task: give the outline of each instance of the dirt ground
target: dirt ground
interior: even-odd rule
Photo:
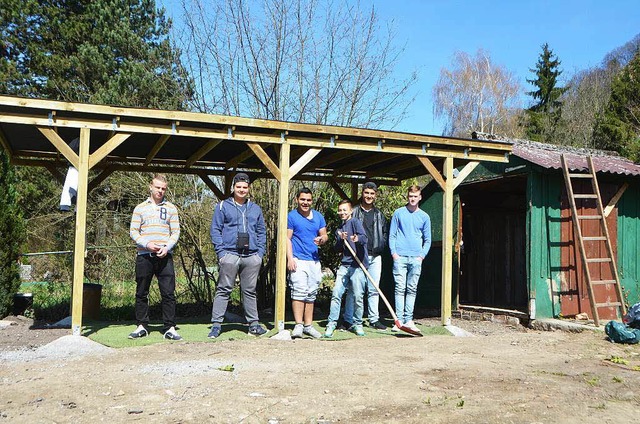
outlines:
[[[283,341],[260,339],[202,343],[184,341],[89,354],[34,358],[29,352],[61,336],[69,335],[69,330],[30,330],[31,321],[26,319],[0,330],[0,351],[6,355],[0,366],[0,422],[46,423],[50,422],[261,423],[572,423],[615,423],[637,421],[640,409],[640,347],[608,343],[603,333],[588,331],[573,333],[559,331],[543,332],[491,322],[454,320],[453,324],[472,333],[476,337],[419,337],[360,338],[337,342],[310,340]],[[424,319],[421,324],[440,325],[437,319]],[[612,363],[611,357],[621,358],[628,363]],[[233,364],[233,371],[219,370]]]

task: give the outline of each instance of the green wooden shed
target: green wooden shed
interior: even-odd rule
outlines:
[[[580,255],[575,245],[573,226],[561,165],[561,155],[565,156],[570,169],[576,171],[586,169],[588,155],[593,158],[603,203],[609,205],[607,223],[617,263],[625,303],[630,306],[640,300],[639,242],[640,238],[640,166],[611,152],[552,145],[521,140],[505,140],[513,142],[513,152],[507,164],[481,163],[456,191],[454,213],[457,224],[454,236],[457,268],[454,272],[453,307],[512,311],[532,319],[573,316],[584,313],[591,318],[591,309]],[[434,245],[426,260],[420,283],[418,305],[426,308],[439,307],[440,273],[439,260],[441,253],[442,237],[438,230],[442,217],[442,194],[433,181],[423,189],[421,208],[431,215]],[[599,312],[601,319],[620,319],[617,307]],[[615,299],[614,289],[602,286],[600,297]],[[607,278],[608,268],[598,265],[598,269],[591,268],[592,272]],[[593,249],[605,249],[603,244],[593,245]]]

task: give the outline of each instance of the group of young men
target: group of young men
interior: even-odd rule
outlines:
[[[378,188],[374,182],[365,182],[358,206],[352,207],[351,201],[343,199],[337,207],[341,223],[335,232],[335,250],[343,253],[332,293],[330,313],[324,336],[331,338],[337,327],[343,298],[346,292],[343,320],[346,328],[361,336],[365,335],[363,328],[364,300],[366,295],[369,326],[377,330],[387,330],[380,320],[378,289],[382,267],[382,254],[388,244],[393,260],[393,273],[395,281],[395,308],[400,322],[418,332],[412,319],[422,262],[429,250],[431,242],[430,217],[417,206],[421,198],[419,186],[412,186],[408,189],[407,204],[395,211],[388,227],[386,217],[375,205]],[[262,209],[249,199],[251,181],[246,173],[237,173],[232,180],[233,195],[215,205],[210,231],[211,239],[218,257],[219,273],[212,309],[211,328],[208,338],[217,338],[220,334],[230,295],[237,278],[240,282],[243,306],[249,334],[259,336],[268,332],[259,322],[256,297],[257,282],[266,248],[266,229]],[[138,326],[128,337],[135,340],[149,334],[148,299],[150,284],[155,274],[160,288],[164,338],[172,340],[183,339],[176,331],[175,314],[175,275],[171,251],[179,239],[180,226],[176,207],[165,199],[167,184],[166,176],[154,175],[149,187],[150,197],[134,209],[129,234],[137,245],[135,318]],[[313,325],[314,305],[322,277],[322,271],[318,248],[328,242],[327,225],[323,214],[312,208],[313,195],[310,189],[302,188],[296,195],[297,207],[287,215],[287,269],[295,325],[291,333],[292,338],[308,337],[319,338],[323,336]]]

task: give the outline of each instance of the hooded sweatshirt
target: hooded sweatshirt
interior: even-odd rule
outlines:
[[[248,200],[242,205],[235,203],[233,196],[219,203],[215,206],[210,231],[211,239],[219,259],[228,253],[232,253],[241,256],[250,256],[256,254],[263,258],[266,248],[266,229],[264,219],[261,208],[257,204]],[[249,247],[246,249],[238,249],[237,245],[238,233],[247,232],[249,236]]]

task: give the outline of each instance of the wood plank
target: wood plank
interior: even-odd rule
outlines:
[[[285,302],[287,271],[287,217],[289,210],[290,160],[290,145],[286,143],[281,145],[280,152],[279,168],[281,173],[281,178],[279,183],[278,206],[277,238],[276,255],[276,275],[274,327],[279,331],[284,330],[285,316]]]
[[[479,164],[479,162],[473,161],[475,162],[470,162],[465,165],[463,169],[459,172],[458,176],[454,178],[454,189],[458,187],[470,174]]]
[[[225,199],[226,197],[222,191],[210,178],[210,176],[203,172],[200,172],[196,175],[199,175],[201,179],[211,190],[217,198],[221,201]]]
[[[55,165],[54,163],[48,163],[44,165],[44,166],[60,184],[64,185],[65,180],[66,176],[61,173]]]
[[[316,169],[321,168],[333,163],[333,162],[355,156],[359,153],[356,151],[352,151],[340,150],[326,156],[323,158],[319,158],[309,164],[309,169]],[[322,148],[316,148],[314,150],[322,151]]]
[[[394,159],[394,157],[383,154],[375,155],[375,158],[369,157],[365,159],[361,159],[357,162],[334,169],[333,174],[337,176],[341,174],[358,170],[375,165]]]
[[[79,164],[78,156],[69,146],[54,130],[50,128],[46,128],[38,127],[38,129],[54,146],[74,167],[78,168]]]
[[[80,144],[78,164],[78,185],[76,205],[76,214],[75,233],[72,298],[72,334],[75,336],[81,336],[82,322],[83,290],[85,257],[88,186],[89,159],[90,145],[90,129],[81,129],[80,134]]]
[[[146,157],[144,164],[146,165],[150,164],[165,144],[170,137],[170,135],[161,135],[156,142],[154,146],[151,150]]]
[[[199,160],[221,143],[224,139],[211,139],[208,141],[190,157],[186,161],[185,167],[190,167]]]
[[[442,190],[445,190],[446,184],[445,180],[442,176],[438,170],[433,164],[429,158],[427,157],[418,156],[417,158],[422,164],[438,184]]]
[[[331,186],[341,198],[342,199],[349,199],[349,197],[342,189],[339,185],[334,179],[331,179],[328,181]]]
[[[98,163],[103,159],[116,148],[130,137],[132,135],[129,133],[117,133],[112,137],[92,154],[90,155],[89,164],[90,169]]]
[[[245,160],[253,156],[254,156],[254,154],[253,150],[249,149],[247,149],[233,158],[228,161],[227,160],[226,167],[228,169],[232,169],[237,168],[240,163]]]
[[[628,187],[630,185],[626,182],[625,182],[616,193],[612,198],[604,209],[604,214],[605,218],[607,218],[616,206],[619,200]]]
[[[114,169],[110,167],[107,167],[99,174],[90,181],[88,185],[88,191],[90,192],[94,190],[96,188],[114,172]]]
[[[162,120],[179,121],[183,124],[190,121],[201,124],[234,125],[238,127],[265,128],[276,130],[278,133],[282,131],[295,131],[320,134],[326,136],[344,136],[375,139],[376,144],[379,139],[385,139],[385,144],[393,140],[403,140],[418,143],[429,143],[476,148],[487,148],[498,151],[511,152],[511,144],[495,141],[466,139],[406,133],[368,129],[297,123],[197,113],[107,106],[65,102],[37,99],[30,99],[5,96],[0,96],[0,105],[18,106],[26,108],[40,109],[45,111],[58,110],[58,117],[66,111],[105,115],[102,119],[108,121],[112,127],[112,117],[120,117],[122,123],[124,117],[145,118],[151,120]]]
[[[280,182],[281,176],[280,171],[278,167],[260,145],[256,143],[246,143],[247,145],[260,160],[276,179]]]
[[[11,161],[13,154],[12,148],[11,147],[4,133],[0,127],[0,145],[2,148],[6,153],[9,159],[9,161]]]
[[[454,186],[453,169],[453,157],[445,159],[443,172],[445,181],[443,200],[442,256],[442,271],[441,294],[441,319],[442,325],[451,325],[453,265],[453,199]]]
[[[383,176],[389,174],[394,174],[400,171],[410,168],[414,167],[419,166],[416,156],[412,156],[407,159],[402,160],[388,166],[379,168],[366,173],[367,178],[378,176]]]
[[[294,164],[290,166],[289,174],[291,178],[296,175],[311,161],[323,150],[321,149],[310,148],[301,156],[296,160]]]

